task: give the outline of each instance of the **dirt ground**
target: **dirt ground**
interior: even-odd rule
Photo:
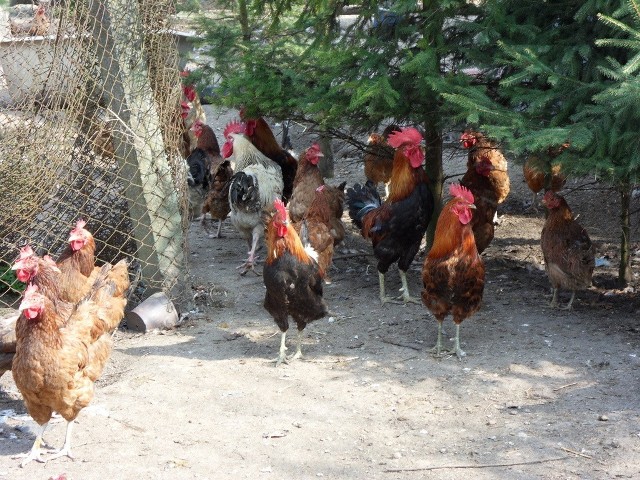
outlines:
[[[304,360],[273,368],[280,340],[277,327],[262,306],[264,289],[261,276],[240,276],[235,268],[246,256],[246,246],[227,220],[222,239],[210,239],[196,221],[189,231],[190,287],[188,298],[181,299],[184,322],[174,330],[145,334],[117,331],[113,354],[97,387],[94,402],[77,417],[73,440],[75,462],[65,458],[45,464],[31,463],[22,469],[14,455],[27,452],[34,440],[34,425],[9,374],[0,378],[0,479],[43,480],[64,473],[67,480],[126,479],[146,480],[325,479],[566,479],[640,478],[640,351],[639,300],[634,290],[613,290],[618,240],[616,196],[596,186],[574,190],[590,179],[569,180],[568,200],[597,245],[597,257],[611,265],[597,268],[592,290],[579,293],[573,311],[549,310],[550,291],[538,245],[544,214],[524,211],[531,196],[522,181],[521,163],[511,161],[512,193],[500,210],[502,222],[484,256],[488,273],[482,310],[463,323],[461,337],[466,358],[433,358],[429,351],[435,342],[436,322],[422,305],[379,305],[377,273],[370,246],[352,229],[337,253],[325,296],[334,316],[311,324],[305,331]],[[334,183],[363,181],[362,164],[338,155]],[[57,417],[44,438],[57,448],[63,443],[65,423]],[[408,275],[413,294],[420,294],[421,252]],[[447,173],[463,173],[464,159],[459,151],[446,160]],[[208,122],[220,131],[226,121],[208,108]],[[396,269],[387,274],[389,288],[400,288]],[[310,139],[302,136],[297,147],[309,145]],[[447,339],[454,333],[449,321]]]

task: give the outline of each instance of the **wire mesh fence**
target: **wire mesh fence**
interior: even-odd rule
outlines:
[[[66,245],[70,230],[81,217],[95,237],[97,263],[114,262],[126,257],[140,271],[140,289],[171,291],[184,272],[184,245],[187,220],[186,170],[180,148],[184,127],[180,106],[182,96],[176,42],[167,22],[174,10],[173,0],[87,0],[51,2],[24,6],[0,15],[0,306],[16,306],[21,286],[10,269],[22,245],[28,244],[40,255],[49,253],[55,260]]]

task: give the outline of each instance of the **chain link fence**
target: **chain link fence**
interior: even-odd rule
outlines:
[[[128,258],[139,273],[138,293],[161,290],[168,292],[179,284],[185,269],[184,245],[187,225],[186,168],[180,149],[184,128],[180,105],[182,97],[176,41],[168,22],[174,10],[174,0],[52,0],[48,3],[4,9],[0,21],[0,306],[16,306],[21,286],[10,269],[22,245],[29,244],[39,255],[50,254],[55,260],[66,245],[69,233],[78,219],[83,218],[96,239],[97,264]]]

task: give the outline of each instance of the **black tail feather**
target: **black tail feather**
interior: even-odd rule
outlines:
[[[362,221],[365,215],[370,211],[380,207],[381,203],[381,199],[373,182],[367,181],[365,185],[355,184],[352,188],[348,188],[346,193],[349,215],[353,222],[358,228],[362,228]]]

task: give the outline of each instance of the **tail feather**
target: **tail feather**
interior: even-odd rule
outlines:
[[[369,212],[381,206],[381,199],[373,182],[367,181],[365,185],[355,184],[353,188],[349,188],[346,193],[349,215],[353,222],[358,228],[362,228],[362,222],[365,215]]]
[[[261,211],[260,197],[256,178],[241,171],[233,175],[229,189],[229,201],[232,207],[237,210],[256,211]]]

